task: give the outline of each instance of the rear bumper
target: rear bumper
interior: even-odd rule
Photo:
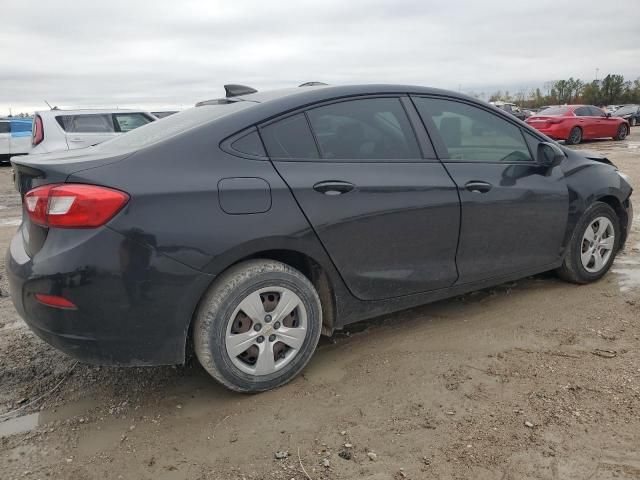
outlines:
[[[20,228],[12,240],[6,255],[6,268],[12,300],[18,312],[33,331],[49,344],[80,360],[100,365],[155,365],[183,363],[185,355],[185,343],[192,315],[199,299],[213,278],[163,256],[149,247],[109,229],[50,231],[44,248],[31,258],[25,253],[22,228]],[[43,305],[34,298],[36,293],[62,296],[77,305],[77,310],[59,309]]]

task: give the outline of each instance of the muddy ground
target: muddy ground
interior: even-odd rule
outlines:
[[[0,417],[0,478],[5,479],[346,479],[640,479],[640,189],[635,196],[636,220],[626,251],[618,256],[611,273],[595,285],[579,286],[563,283],[550,273],[363,323],[323,341],[304,373],[284,388],[258,395],[231,394],[209,378],[193,359],[186,366],[136,369],[99,368],[77,363],[34,337],[14,311],[4,282],[0,286],[0,414],[19,409],[20,417]],[[626,142],[598,141],[579,147],[605,152],[640,188],[640,130],[638,126]],[[12,187],[10,167],[0,168],[0,249],[4,252],[20,216],[19,200]],[[275,452],[288,452],[284,459],[275,459]]]

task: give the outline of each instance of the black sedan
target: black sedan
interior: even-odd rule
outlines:
[[[554,269],[565,279],[580,284],[598,280],[607,272],[626,239],[632,216],[628,179],[607,160],[565,148],[503,111],[462,94],[420,87],[381,85],[331,87],[316,84],[262,94],[244,86],[228,86],[226,98],[210,100],[86,150],[14,158],[15,180],[23,200],[23,221],[11,243],[6,262],[12,299],[19,313],[36,333],[52,345],[86,362],[116,365],[182,364],[190,344],[205,369],[227,387],[243,392],[268,390],[292,379],[309,361],[321,335],[353,322]]]
[[[630,126],[635,126],[640,124],[640,105],[625,105],[622,106],[612,113],[612,116],[624,118],[628,121]]]

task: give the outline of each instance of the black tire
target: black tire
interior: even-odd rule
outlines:
[[[620,243],[620,231],[619,220],[615,212],[608,204],[601,202],[594,202],[583,215],[575,229],[567,249],[563,264],[557,271],[558,275],[564,280],[574,283],[581,284],[585,284],[598,280],[604,276],[610,268],[618,251]],[[612,252],[608,260],[598,272],[590,272],[582,265],[581,255],[583,239],[587,228],[597,217],[606,217],[611,221],[614,231],[614,243]]]
[[[322,324],[322,312],[320,300],[314,286],[302,273],[283,263],[275,261],[258,259],[246,261],[232,267],[218,278],[204,296],[196,313],[193,333],[195,354],[202,365],[212,377],[231,390],[242,392],[260,392],[278,387],[293,379],[307,364],[316,348],[320,336]],[[292,359],[279,370],[270,374],[258,375],[246,373],[236,366],[239,356],[233,360],[227,351],[226,341],[229,322],[235,321],[231,317],[244,299],[259,290],[272,287],[287,289],[296,294],[305,310],[306,324],[306,335],[299,350],[292,352]],[[255,326],[252,320],[250,331]],[[267,333],[278,333],[270,329]]]
[[[573,145],[581,143],[583,133],[581,128],[576,126],[572,128],[567,139],[566,138],[565,143],[569,145]]]
[[[612,138],[615,140],[620,141],[625,139],[629,133],[629,127],[625,124],[624,123],[619,126],[615,137]]]

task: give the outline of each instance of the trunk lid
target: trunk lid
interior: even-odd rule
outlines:
[[[14,182],[16,190],[23,196],[30,190],[38,186],[53,183],[64,183],[69,176],[82,170],[93,168],[120,161],[132,154],[132,152],[126,152],[118,154],[111,152],[106,156],[103,150],[99,152],[91,148],[86,149],[13,157],[11,161],[14,171]]]

